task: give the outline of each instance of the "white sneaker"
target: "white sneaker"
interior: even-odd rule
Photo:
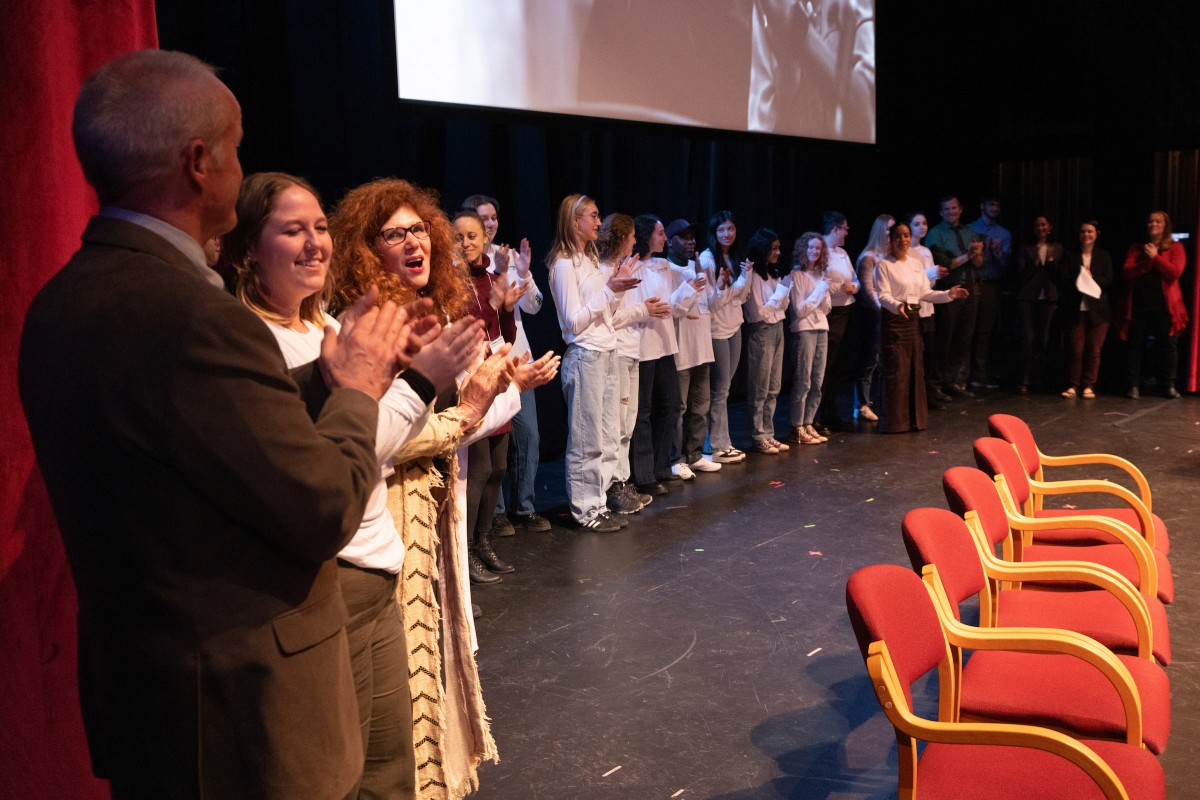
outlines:
[[[725,449],[715,452],[711,455],[711,460],[719,464],[732,463],[740,463],[746,459],[746,453],[731,446]]]
[[[869,405],[862,405],[859,410],[859,418],[865,420],[875,422],[873,421],[878,421],[878,417]]]
[[[716,472],[723,468],[721,464],[715,462],[704,456],[702,456],[688,466],[695,472]]]
[[[688,465],[682,463],[678,463],[672,466],[672,473],[677,477],[685,481],[694,479],[695,475]]]

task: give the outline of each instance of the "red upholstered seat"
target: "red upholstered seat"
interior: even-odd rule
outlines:
[[[979,596],[981,611],[980,625],[1003,627],[1045,627],[1076,631],[1095,639],[1112,650],[1133,655],[1148,650],[1159,663],[1167,665],[1171,658],[1170,639],[1165,607],[1158,599],[1139,596],[1149,622],[1149,645],[1140,648],[1138,629],[1132,614],[1120,597],[1109,591],[1088,587],[1077,591],[1040,591],[1032,583],[1019,590],[996,590],[995,586],[1012,577],[1011,573],[989,570],[965,522],[953,512],[934,508],[911,509],[902,522],[902,532],[912,565],[919,573],[927,564],[935,564],[948,596],[954,604]],[[948,487],[962,487],[974,481],[981,489],[995,492],[991,481],[979,471],[969,467],[956,467],[946,472],[943,481]],[[1044,585],[1062,587],[1064,582],[1051,582]],[[1011,571],[1012,562],[1001,563]]]
[[[1137,482],[1138,497],[1149,509],[1151,498],[1149,486],[1141,472],[1127,460],[1108,454],[1079,454],[1068,456],[1050,456],[1041,452],[1028,425],[1018,417],[1002,414],[990,415],[988,422],[992,436],[1008,442],[1017,452],[1020,464],[1026,476],[1036,481],[1045,481],[1045,467],[1054,465],[1071,466],[1104,464],[1123,470]],[[1036,518],[1085,514],[1115,518],[1140,531],[1142,522],[1137,512],[1127,505],[1112,507],[1089,507],[1077,509],[1044,508],[1042,498],[1036,498],[1025,511]],[[1104,531],[1081,529],[1058,529],[1038,532],[1034,539],[1048,543],[1064,544],[1071,543],[1086,544],[1111,543],[1116,540]],[[1165,554],[1170,553],[1170,541],[1167,527],[1159,515],[1150,513],[1154,528],[1153,547]]]
[[[972,654],[963,667],[960,709],[963,719],[1039,725],[1070,731],[1078,737],[1120,739],[1126,730],[1125,713],[1115,689],[1094,667],[1073,656],[1030,653],[980,651]],[[1170,730],[1170,686],[1166,672],[1157,664],[1131,656],[1117,656],[1129,671],[1137,687],[1142,706],[1143,740],[1150,751],[1160,755],[1166,746]]]
[[[1149,751],[1131,744],[1106,741],[1077,742],[1055,731],[1034,726],[960,722],[952,705],[954,690],[954,660],[936,608],[922,580],[910,571],[890,564],[859,569],[847,582],[847,611],[884,713],[897,731],[901,797],[989,800],[1028,800],[1052,797],[1061,800],[1121,797],[1121,790],[1135,800],[1165,799],[1165,779],[1158,761]],[[939,671],[940,722],[932,723],[912,714],[911,683],[936,667]],[[916,738],[929,742],[918,761]],[[1010,673],[1003,678],[1006,683],[1016,682]],[[941,591],[932,574],[927,578]]]
[[[1033,533],[1035,543],[1020,550],[1020,561],[1081,560],[1108,566],[1131,580],[1135,585],[1142,587],[1141,577],[1133,551],[1124,544],[1069,545],[1036,544],[1039,530]],[[976,440],[973,447],[978,467],[991,477],[1002,476],[1013,501],[1018,509],[1026,506],[1030,496],[1030,484],[1017,451],[1009,443],[997,438],[985,437]],[[1153,549],[1149,554],[1156,571],[1157,595],[1165,603],[1170,604],[1174,599],[1175,590],[1169,563],[1164,553]],[[1033,528],[1032,524],[1015,519],[1006,511],[1007,525],[1017,528]],[[1091,524],[1096,524],[1096,517],[1087,514]],[[1084,516],[1084,512],[1076,511],[1077,515]]]
[[[1092,780],[1073,764],[1054,754],[1036,750],[984,745],[949,745],[927,744],[920,761],[918,798],[926,800],[1098,800],[1104,796]],[[1149,751],[1107,741],[1083,741],[1110,765],[1131,797],[1140,800],[1165,798],[1165,777],[1159,762]]]

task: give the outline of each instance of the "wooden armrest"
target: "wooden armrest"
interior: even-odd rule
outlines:
[[[1103,464],[1115,467],[1123,471],[1131,477],[1137,485],[1141,499],[1148,509],[1152,510],[1152,497],[1148,481],[1140,469],[1130,461],[1116,455],[1100,453],[1088,454],[1079,454],[1063,456],[1050,456],[1038,450],[1039,460],[1043,466],[1078,466],[1094,464]]]
[[[1109,481],[1093,480],[1039,481],[1029,479],[1031,492],[1044,495],[1055,495],[1085,493],[1099,493],[1112,495],[1129,505],[1137,515],[1143,536],[1153,548],[1156,532],[1151,513],[1147,505],[1136,495],[1126,488]]]

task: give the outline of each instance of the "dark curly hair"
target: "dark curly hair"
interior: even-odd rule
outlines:
[[[408,206],[430,226],[430,275],[428,285],[419,293],[434,300],[436,314],[451,322],[465,315],[472,292],[464,267],[454,263],[457,250],[452,225],[440,207],[437,193],[397,178],[382,178],[364,184],[347,193],[330,217],[330,226],[334,242],[335,292],[332,306],[339,311],[348,307],[360,298],[374,282],[380,288],[380,302],[390,300],[403,304],[416,299],[417,293],[404,279],[385,270],[377,249],[378,236],[383,225],[401,207]]]

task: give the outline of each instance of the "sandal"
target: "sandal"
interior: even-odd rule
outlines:
[[[1082,397],[1086,399],[1096,399],[1096,394],[1093,389],[1089,386],[1084,388],[1082,392]]]
[[[1075,387],[1071,387],[1061,393],[1061,397],[1068,398],[1074,399],[1077,395]]]

